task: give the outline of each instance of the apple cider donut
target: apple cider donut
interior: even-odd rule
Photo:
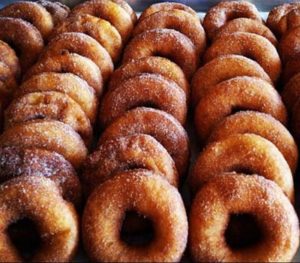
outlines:
[[[187,99],[183,90],[174,82],[168,80],[157,74],[151,74],[146,73],[133,77],[120,84],[116,89],[108,91],[103,98],[99,114],[99,119],[102,126],[105,127],[129,110],[141,106],[147,106],[160,109],[174,116],[181,124],[185,124],[187,113]]]
[[[19,124],[5,131],[0,137],[0,147],[9,146],[15,146],[27,148],[39,148],[59,153],[67,159],[76,169],[79,168],[87,156],[87,149],[79,134],[74,131],[70,126],[58,121],[52,120],[36,120],[20,124]]]
[[[296,57],[300,54],[299,50],[300,46],[299,44],[300,34],[300,27],[296,27],[285,34],[282,38],[279,45],[279,51],[283,62],[286,63],[290,60],[294,59]]]
[[[232,34],[223,36],[217,39],[208,49],[205,54],[204,59],[205,62],[208,62],[215,58],[223,55],[230,54],[242,55],[254,60],[258,62],[270,77],[275,84],[281,73],[281,61],[276,49],[267,39],[263,37],[256,34],[250,33],[241,32],[237,32]]]
[[[159,110],[140,107],[129,111],[116,120],[109,126],[106,129],[102,134],[97,145],[103,144],[107,140],[119,137],[137,134],[147,134],[152,136],[165,147],[173,159],[180,176],[184,175],[187,170],[189,157],[189,140],[186,132],[177,120],[169,114]]]
[[[290,79],[284,87],[284,88],[281,95],[282,95],[282,98],[287,108],[290,113],[292,112],[295,105],[297,101],[300,96],[300,82],[299,84],[300,78],[300,72],[299,72]]]
[[[178,187],[179,179],[175,164],[173,160],[165,148],[151,136],[144,134],[137,134],[121,137],[120,137],[105,141],[99,145],[95,152],[89,155],[83,167],[82,181],[88,193],[91,193],[94,188],[105,181],[109,179],[117,173],[121,171],[131,170],[140,168],[150,170],[156,173],[160,174],[172,184],[173,186]]]
[[[215,128],[218,123],[228,116],[238,111],[251,110],[267,113],[271,115],[285,125],[287,122],[287,112],[279,94],[269,83],[261,79],[250,77],[238,77],[225,81],[224,81],[210,89],[206,94],[199,102],[195,111],[195,124],[198,135],[201,141],[204,142]]]
[[[193,202],[189,218],[189,241],[192,257],[195,262],[291,262],[299,246],[299,222],[294,208],[278,186],[273,182],[257,175],[249,176],[242,174],[229,173],[231,174],[223,174],[209,181],[197,194]]]
[[[51,15],[54,23],[54,25],[56,25],[58,24],[68,17],[70,11],[69,7],[65,5],[60,2],[56,1],[38,0],[37,3],[44,7]]]
[[[218,141],[226,138],[230,136],[235,134],[239,134],[250,133],[258,135],[270,141],[278,148],[285,158],[291,169],[294,174],[296,172],[298,157],[298,150],[297,146],[293,137],[290,133],[285,126],[268,114],[252,111],[242,111],[229,116],[219,123],[214,130],[209,138],[209,142]]]
[[[20,256],[17,249],[11,241],[9,234],[7,232],[7,228],[14,223],[22,219],[29,219],[36,227],[41,243],[30,259],[30,261],[37,262],[64,262],[71,261],[75,255],[79,240],[79,233],[78,218],[73,206],[62,198],[54,182],[41,176],[25,176],[12,179],[0,186],[0,201],[1,205],[0,212],[1,216],[0,233],[0,262],[17,262],[28,261]]]
[[[151,56],[159,56],[166,57],[174,62],[181,67],[185,74],[189,80],[195,71],[197,67],[198,63],[198,59],[195,47],[189,38],[177,31],[172,29],[153,29],[142,33],[133,38],[127,46],[124,52],[123,63],[125,63],[131,60]]]
[[[185,208],[181,197],[177,189],[170,184],[158,174],[145,170],[132,171],[122,172],[97,187],[88,199],[83,215],[82,223],[83,239],[84,246],[89,257],[93,261],[126,262],[179,262],[186,247],[188,231],[188,223]],[[120,232],[122,228],[122,222],[128,210],[132,210],[150,219],[156,236],[143,246],[139,246],[129,245],[120,238]]]
[[[9,69],[12,75],[15,77],[15,78],[17,82],[20,78],[20,76],[21,70],[19,60],[14,50],[6,43],[0,40],[0,61],[6,65]]]

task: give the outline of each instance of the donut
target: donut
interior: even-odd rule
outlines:
[[[204,28],[209,39],[213,39],[219,29],[230,21],[239,18],[247,18],[255,20],[262,23],[261,17],[258,11],[255,6],[247,1],[223,1],[209,9],[204,18],[203,23]]]
[[[195,110],[195,126],[199,137],[201,141],[205,141],[219,122],[223,120],[226,117],[238,111],[249,110],[253,110],[266,113],[271,115],[285,125],[287,122],[287,112],[279,94],[269,83],[261,79],[251,77],[247,77],[238,77],[224,81],[210,89],[206,94],[199,102]]]
[[[189,84],[183,72],[179,66],[166,58],[154,56],[145,57],[140,59],[132,60],[122,65],[117,69],[113,73],[110,80],[109,85],[109,90],[113,90],[119,86],[124,82],[129,79],[143,73],[158,74],[167,79],[176,83],[186,94],[188,98],[189,94]]]
[[[189,140],[186,132],[177,120],[169,114],[159,110],[155,109],[140,107],[129,111],[116,120],[109,126],[105,130],[102,134],[97,145],[100,145],[107,140],[123,136],[126,136],[136,134],[147,134],[152,136],[165,147],[174,161],[179,174],[182,176],[187,171],[189,156]]]
[[[296,27],[288,32],[282,37],[280,42],[279,45],[279,52],[281,55],[282,60],[284,64],[290,60],[292,60],[293,59],[299,55],[299,47],[300,29],[299,27]]]
[[[11,73],[17,81],[20,79],[20,75],[21,71],[19,60],[14,50],[6,43],[0,40],[0,61],[7,66]]]
[[[134,25],[134,23],[131,17],[133,13],[129,14],[124,8],[124,4],[120,4],[121,1],[99,0],[90,0],[76,6],[72,11],[71,15],[78,14],[87,14],[101,18],[106,20],[115,27],[121,36],[124,43],[126,43],[132,32]]]
[[[299,26],[300,25],[300,21],[299,17],[300,13],[300,6],[296,7],[298,8],[293,9],[288,13],[284,16],[283,16],[279,22],[278,27],[278,31],[280,35],[284,35],[285,34],[290,30]]]
[[[36,61],[44,46],[43,38],[38,30],[34,26],[27,22],[21,19],[16,18],[0,17],[0,40],[6,42],[14,48],[20,61],[21,68],[24,73],[35,61]]]
[[[192,101],[194,106],[196,106],[200,99],[213,87],[223,81],[240,76],[244,76],[255,77],[260,78],[272,84],[272,82],[270,78],[259,64],[256,62],[243,56],[237,55],[222,55],[224,56],[217,57],[198,69],[194,75],[191,83],[192,93]]]
[[[189,38],[193,43],[196,49],[197,55],[200,56],[202,55],[205,49],[206,45],[206,39],[205,32],[200,22],[199,18],[194,16],[187,12],[180,10],[176,10],[160,11],[155,13],[145,18],[137,24],[133,32],[133,36],[140,34],[148,30],[157,29],[163,29],[165,28],[177,30]]]
[[[219,141],[228,137],[235,134],[239,134],[250,133],[258,135],[272,142],[280,151],[285,158],[290,167],[291,171],[294,173],[296,172],[298,156],[298,149],[294,139],[286,128],[278,120],[274,119],[271,115],[263,113],[252,111],[242,111],[229,116],[222,121],[217,125],[212,133],[209,138],[209,142]]]
[[[227,23],[218,30],[216,32],[215,36],[213,37],[213,41],[220,37],[237,32],[244,32],[253,33],[264,37],[270,41],[274,46],[278,46],[278,42],[276,38],[270,29],[259,21],[248,18],[238,18],[233,20],[232,20]]]
[[[282,77],[281,75],[281,80],[282,84],[287,84],[289,80],[293,77],[298,73],[300,73],[300,58],[299,58],[296,57],[291,59],[286,62],[284,67],[283,68]]]
[[[282,95],[282,98],[286,106],[288,111],[291,113],[297,101],[300,96],[300,87],[299,83],[300,79],[300,74],[298,73],[292,77],[284,87],[284,88],[281,95]]]
[[[256,175],[250,176],[246,176],[242,174],[223,174],[208,182],[197,194],[193,201],[189,218],[189,238],[190,250],[193,260],[199,262],[288,262],[292,260],[298,248],[299,242],[299,222],[295,211],[293,207],[277,185],[271,181]]]
[[[98,67],[93,61],[86,57],[73,53],[67,53],[50,57],[43,59],[41,59],[29,69],[23,77],[25,81],[35,75],[38,75],[45,72],[67,73],[72,73],[77,76],[86,81],[88,85],[92,87],[95,91],[97,96],[100,97],[103,91],[103,83],[101,71]]]
[[[123,64],[131,60],[151,56],[159,56],[166,57],[174,62],[179,65],[189,80],[195,71],[198,63],[198,59],[195,47],[189,38],[177,31],[172,29],[154,29],[152,30],[146,31],[138,35],[132,39],[125,49],[123,57]]]
[[[59,55],[71,53],[76,53],[80,55],[84,56],[90,59],[98,66],[101,71],[104,82],[105,82],[113,71],[113,63],[106,49],[101,46],[96,40],[89,36],[83,33],[73,32],[69,32],[67,33],[59,34],[51,40],[41,55],[42,60],[43,59]]]
[[[4,131],[0,138],[0,147],[9,146],[15,146],[27,148],[39,148],[59,153],[73,165],[76,169],[80,167],[87,155],[87,149],[84,143],[80,137],[70,126],[58,121],[52,120],[36,120],[16,125],[13,127]]]
[[[281,61],[277,52],[276,48],[265,38],[256,34],[250,33],[241,32],[237,32],[232,34],[223,36],[217,39],[207,50],[204,57],[204,61],[208,62],[215,58],[223,55],[230,54],[242,55],[258,62],[270,77],[275,84],[281,73]]]
[[[67,160],[58,153],[36,148],[24,148],[16,146],[11,147],[0,147],[0,183],[3,183],[14,178],[22,176],[42,176],[51,179],[61,189],[64,199],[71,202],[77,206],[81,203],[81,184],[73,167]]]
[[[135,12],[132,8],[126,1],[122,0],[109,0],[111,1],[118,4],[119,5],[129,14],[134,25],[137,21],[137,16]]]
[[[187,110],[187,99],[183,90],[174,82],[172,82],[157,74],[151,74],[145,73],[134,77],[133,77],[120,84],[117,88],[106,93],[102,101],[99,114],[99,119],[102,126],[105,127],[110,124],[114,120],[122,115],[127,111],[134,108],[142,106],[146,106],[160,109],[172,115],[182,124],[184,124],[186,120]]]
[[[64,93],[53,91],[46,92],[38,92],[28,93],[13,100],[5,112],[5,127],[6,129],[28,121],[41,119],[48,120],[57,120],[69,125],[71,127],[81,136],[87,146],[90,145],[92,138],[92,127],[88,118],[78,103],[77,103],[70,97]]]
[[[100,43],[107,51],[111,57],[114,62],[118,61],[122,47],[122,40],[120,35],[116,28],[112,26],[109,22],[103,19],[93,16],[86,14],[79,14],[70,17],[62,22],[60,25],[53,30],[52,37],[54,37],[62,33],[69,32],[81,32],[87,34],[92,37]]]
[[[36,27],[42,35],[44,39],[47,39],[53,29],[54,25],[51,14],[41,5],[37,3],[33,2],[20,1],[18,2],[12,3],[6,6],[0,10],[0,16],[5,17],[20,18],[30,23]]]
[[[82,220],[83,243],[89,258],[93,261],[126,262],[179,262],[186,247],[188,231],[188,225],[186,213],[182,199],[176,188],[171,185],[159,175],[147,170],[138,170],[119,173],[111,179],[98,186],[90,196],[85,207]],[[149,219],[153,227],[155,234],[155,238],[151,239],[148,243],[142,246],[134,245],[129,245],[120,238],[120,232],[122,229],[122,222],[125,217],[128,210],[136,212]]]
[[[54,182],[46,178],[39,176],[25,176],[12,179],[0,186],[0,198],[1,206],[0,210],[1,218],[0,259],[1,262],[20,262],[25,260],[19,255],[17,247],[12,243],[10,236],[6,230],[16,222],[26,219],[31,221],[37,230],[39,238],[41,243],[31,256],[30,260],[36,262],[64,262],[72,260],[77,248],[79,237],[79,233],[78,218],[74,209],[71,204],[63,200]]]
[[[93,124],[96,118],[97,110],[97,98],[93,89],[82,79],[73,74],[67,73],[51,73],[44,73],[37,75],[35,75],[22,83],[20,87],[15,91],[15,97],[20,97],[28,93],[36,92],[40,92],[55,91],[63,93],[67,95],[80,105],[82,109],[88,117]]]

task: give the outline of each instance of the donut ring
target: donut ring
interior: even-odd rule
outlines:
[[[76,169],[80,167],[87,155],[87,149],[84,143],[80,137],[70,126],[58,121],[52,120],[41,120],[37,121],[32,121],[17,125],[5,131],[0,138],[0,147],[9,146],[15,146],[27,148],[39,148],[59,153],[67,159]]]
[[[84,56],[92,60],[98,66],[101,71],[102,75],[104,81],[106,81],[112,72],[114,67],[111,58],[106,49],[101,46],[96,40],[89,36],[83,33],[73,32],[69,32],[58,35],[51,40],[41,55],[42,60],[43,59],[59,55],[71,53],[76,53],[80,55]]]
[[[205,62],[208,62],[215,58],[223,55],[230,54],[242,55],[254,60],[258,62],[270,77],[275,84],[281,73],[281,61],[277,52],[276,48],[265,38],[261,36],[251,33],[237,32],[232,34],[223,36],[217,39],[208,49],[205,54],[204,59]]]
[[[188,231],[188,224],[184,205],[181,197],[178,191],[159,175],[147,170],[139,170],[120,173],[96,188],[89,198],[85,207],[82,221],[83,239],[84,246],[91,261],[128,262],[142,262],[146,261],[157,262],[179,262],[186,247]],[[127,210],[134,210],[152,220],[155,229],[155,233],[160,233],[144,247],[140,246],[129,246],[121,240],[119,231],[122,227],[122,221]],[[157,198],[155,193],[163,193]],[[165,244],[169,244],[167,250]]]
[[[274,119],[271,115],[263,113],[251,111],[244,111],[231,115],[218,124],[214,130],[209,138],[209,142],[219,141],[228,137],[235,134],[239,134],[250,133],[258,135],[270,141],[278,148],[285,158],[290,167],[293,174],[296,172],[298,156],[298,149],[294,139],[286,128],[278,120]]]
[[[54,24],[55,25],[59,24],[61,22],[66,18],[68,17],[70,11],[69,7],[65,5],[60,2],[52,2],[44,0],[40,0],[36,2],[42,6],[51,14]]]
[[[299,47],[300,29],[299,27],[293,29],[288,32],[282,38],[279,44],[279,51],[281,55],[282,61],[285,63],[293,59],[299,55]]]
[[[26,80],[30,78],[35,75],[38,75],[45,72],[52,72],[63,73],[67,72],[76,75],[87,82],[87,84],[95,90],[97,97],[100,97],[103,91],[103,84],[102,75],[100,70],[96,64],[90,59],[80,55],[73,53],[67,53],[50,57],[43,59],[41,59],[28,70],[22,80]]]
[[[176,83],[185,92],[187,97],[189,96],[189,84],[183,72],[179,66],[171,61],[165,58],[161,57],[150,56],[135,60],[132,60],[125,64],[124,64],[114,71],[111,77],[109,84],[109,90],[113,90],[119,86],[124,82],[129,79],[143,73],[158,74],[168,80]]]
[[[17,49],[16,52],[20,60],[21,67],[23,72],[24,72],[34,63],[41,52],[44,46],[43,38],[38,30],[34,26],[27,22],[21,19],[4,17],[0,17],[0,40],[9,43],[7,44],[12,44],[13,47]]]
[[[290,59],[290,60],[286,62],[285,66],[283,68],[283,73],[281,77],[282,81],[283,84],[287,84],[291,78],[292,78],[298,73],[300,73],[300,59],[296,57],[297,58]]]
[[[202,55],[205,49],[206,45],[206,39],[205,32],[202,26],[198,17],[196,18],[192,15],[184,11],[175,9],[171,11],[160,11],[153,14],[147,17],[138,23],[133,32],[133,36],[135,36],[149,30],[156,29],[161,29],[165,28],[172,29],[176,30],[187,36],[193,43],[196,49],[197,55],[200,56]]]
[[[92,139],[92,127],[88,118],[80,106],[74,100],[64,93],[53,91],[49,91],[47,92],[38,92],[28,93],[13,100],[5,112],[5,129],[10,128],[14,126],[28,121],[40,119],[51,120],[56,120],[67,124],[80,134],[86,145],[89,146]]]
[[[173,159],[179,174],[182,176],[187,171],[189,156],[189,140],[186,132],[177,120],[169,114],[159,110],[140,107],[127,112],[115,121],[109,126],[106,129],[102,134],[97,145],[100,145],[107,140],[119,137],[142,133],[143,134],[147,134],[152,136],[165,147]]]
[[[47,39],[53,29],[54,25],[51,14],[41,5],[38,4],[38,3],[21,1],[19,2],[13,3],[6,6],[0,10],[0,16],[5,17],[20,18],[30,23],[36,27],[39,31],[44,39]]]
[[[0,40],[0,61],[6,65],[7,65],[11,73],[15,78],[18,81],[20,77],[21,70],[18,57],[17,56],[14,50],[6,43]]]
[[[44,73],[34,76],[23,82],[21,86],[17,89],[15,93],[15,97],[20,97],[28,93],[37,92],[41,92],[54,91],[61,92],[67,95],[80,105],[82,109],[88,117],[93,124],[96,117],[98,104],[96,96],[94,91],[84,80],[80,78],[75,75],[68,73],[51,73]]]
[[[45,150],[36,148],[30,148],[32,149],[17,147],[0,147],[0,180],[1,184],[16,177],[25,176],[43,176],[54,181],[57,186],[61,189],[63,197],[77,206],[81,203],[81,185],[73,166],[59,154]]]
[[[266,38],[267,39],[276,47],[278,44],[278,42],[271,30],[259,21],[248,18],[238,18],[233,20],[232,20],[227,23],[218,30],[213,38],[213,41],[220,37],[237,32],[244,32],[253,33],[261,36]]]
[[[277,183],[292,202],[294,199],[294,190],[293,177],[290,168],[282,154],[275,145],[268,140],[260,136],[253,134],[236,134],[216,142],[214,142],[206,146],[197,159],[192,172],[189,178],[189,185],[194,193],[205,183],[215,177],[217,177],[224,172],[244,172],[249,175],[254,174],[258,174]]]
[[[153,29],[142,33],[133,38],[126,48],[124,52],[123,59],[123,64],[131,60],[150,56],[154,56],[158,55],[163,57],[167,57],[179,65],[186,75],[187,79],[190,79],[192,75],[195,71],[198,63],[198,59],[195,47],[189,38],[177,31],[170,29]]]
[[[270,78],[259,64],[256,62],[243,56],[237,55],[226,55],[215,58],[206,64],[202,67],[200,67],[194,75],[191,85],[192,89],[192,93],[193,105],[196,106],[200,99],[212,88],[216,85],[223,81],[240,76],[244,76],[255,77],[260,78],[272,84],[272,82]]]
[[[103,98],[99,114],[99,120],[102,126],[105,127],[129,110],[141,106],[148,106],[160,109],[174,116],[181,124],[185,124],[187,113],[187,100],[184,92],[176,83],[169,81],[161,76],[159,75],[145,73],[129,79],[113,90],[109,90]]]
[[[81,32],[86,34],[92,37],[100,43],[107,51],[111,57],[114,62],[118,61],[122,47],[122,40],[120,35],[118,31],[107,21],[103,19],[99,18],[86,14],[79,14],[70,17],[62,22],[57,28],[55,28],[52,34],[52,38],[62,33],[71,32]]]
[[[175,164],[173,160],[164,147],[151,136],[144,134],[138,134],[136,135],[131,135],[123,137],[120,137],[105,141],[97,149],[93,154],[89,155],[83,167],[82,181],[85,186],[88,193],[91,193],[95,188],[95,187],[109,179],[117,173],[123,171],[137,169],[137,168],[146,169],[162,175],[169,183],[176,187],[178,186],[179,179]]]
[[[228,116],[237,111],[249,110],[253,110],[270,114],[271,115],[285,125],[287,122],[287,114],[286,109],[282,101],[280,96],[273,86],[261,79],[250,77],[238,77],[222,82],[211,89],[207,93],[199,102],[195,111],[195,124],[198,135],[203,142],[207,139],[218,123]]]
[[[249,176],[231,173],[221,175],[207,183],[197,194],[193,202],[189,218],[189,237],[190,249],[193,259],[197,262],[218,262],[222,261],[227,262],[287,262],[291,261],[296,253],[299,243],[299,234],[298,219],[295,210],[289,201],[284,195],[279,187],[271,181],[257,175]],[[250,215],[257,227],[261,229],[262,234],[259,240],[251,246],[246,246],[239,249],[233,249],[228,243],[226,239],[226,233],[229,227],[230,222],[234,222],[232,216],[237,216],[239,215]],[[252,221],[249,228],[249,232],[254,229]],[[237,227],[240,225],[236,223],[233,227]]]
[[[239,18],[249,18],[257,21],[262,23],[261,16],[256,8],[253,4],[246,1],[225,1],[217,3],[218,4],[209,9],[205,16],[203,21],[203,25],[209,39],[213,39],[219,29],[231,20]]]
[[[75,211],[71,204],[63,200],[55,183],[50,180],[40,176],[27,176],[15,178],[9,181],[0,186],[0,200],[1,204],[0,212],[3,217],[1,221],[0,256],[0,261],[5,262],[20,262],[24,260],[19,256],[17,251],[6,232],[7,227],[25,217],[31,219],[38,227],[43,245],[35,253],[31,259],[32,261],[41,262],[57,261],[62,262],[72,260],[77,248],[79,237],[79,232],[78,219]]]
[[[289,112],[292,112],[295,105],[297,101],[300,96],[300,86],[298,82],[300,81],[300,74],[298,73],[292,77],[286,85],[285,85],[281,95],[282,95],[282,98]]]

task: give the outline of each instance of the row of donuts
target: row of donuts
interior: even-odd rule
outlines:
[[[287,129],[287,110],[275,86],[278,83],[281,71],[281,60],[276,49],[277,41],[272,31],[265,26],[256,7],[251,3],[244,1],[220,2],[210,9],[204,18],[203,24],[211,43],[204,55],[204,65],[198,69],[192,80],[192,93],[195,125],[200,144],[203,148],[196,161],[188,181],[194,197],[190,215],[190,249],[194,261],[263,261],[291,261],[299,246],[299,232],[298,219],[292,204],[294,200],[294,190],[293,175],[297,171],[298,151],[296,143]],[[254,217],[249,232],[245,232],[245,226],[235,226],[235,232],[247,238],[251,232],[257,234],[260,227],[264,234],[256,239],[250,234],[250,243],[244,243],[243,239],[237,239],[226,232],[235,216],[241,217],[246,214]],[[273,206],[280,207],[280,214]],[[278,235],[271,235],[275,228]],[[214,220],[205,220],[210,217]],[[258,228],[253,227],[257,224]]]

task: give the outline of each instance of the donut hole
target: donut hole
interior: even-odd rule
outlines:
[[[225,239],[228,246],[233,250],[239,250],[248,249],[256,246],[262,241],[263,237],[263,232],[261,227],[256,218],[252,214],[246,213],[240,214],[231,214],[229,220],[225,233]]]
[[[7,43],[15,52],[16,55],[19,59],[22,55],[22,52],[20,48],[19,49],[18,45],[11,40],[9,39],[4,39],[3,41]]]
[[[240,18],[244,18],[247,17],[244,12],[237,10],[232,10],[232,11],[226,14],[227,15],[226,19],[226,23],[224,23],[224,25],[228,22],[232,20]]]
[[[254,171],[250,168],[242,165],[237,165],[232,167],[231,166],[230,172],[234,172],[239,174],[252,175],[258,173]]]
[[[149,108],[156,109],[160,110],[161,108],[156,104],[152,101],[140,101],[130,107],[128,110],[132,110],[140,107],[144,107]]]
[[[232,106],[231,113],[232,114],[233,114],[243,111],[247,111],[250,109],[239,106],[234,106],[233,108]]]
[[[127,245],[135,247],[143,247],[148,245],[153,241],[155,232],[152,220],[145,216],[133,210],[128,210],[125,214],[123,222],[121,229],[121,240],[127,244]]]
[[[19,254],[22,259],[26,260],[30,260],[39,249],[40,249],[42,241],[38,230],[36,225],[31,219],[27,218],[22,218],[13,223],[9,225],[7,229],[7,233],[12,243],[15,247]]]

